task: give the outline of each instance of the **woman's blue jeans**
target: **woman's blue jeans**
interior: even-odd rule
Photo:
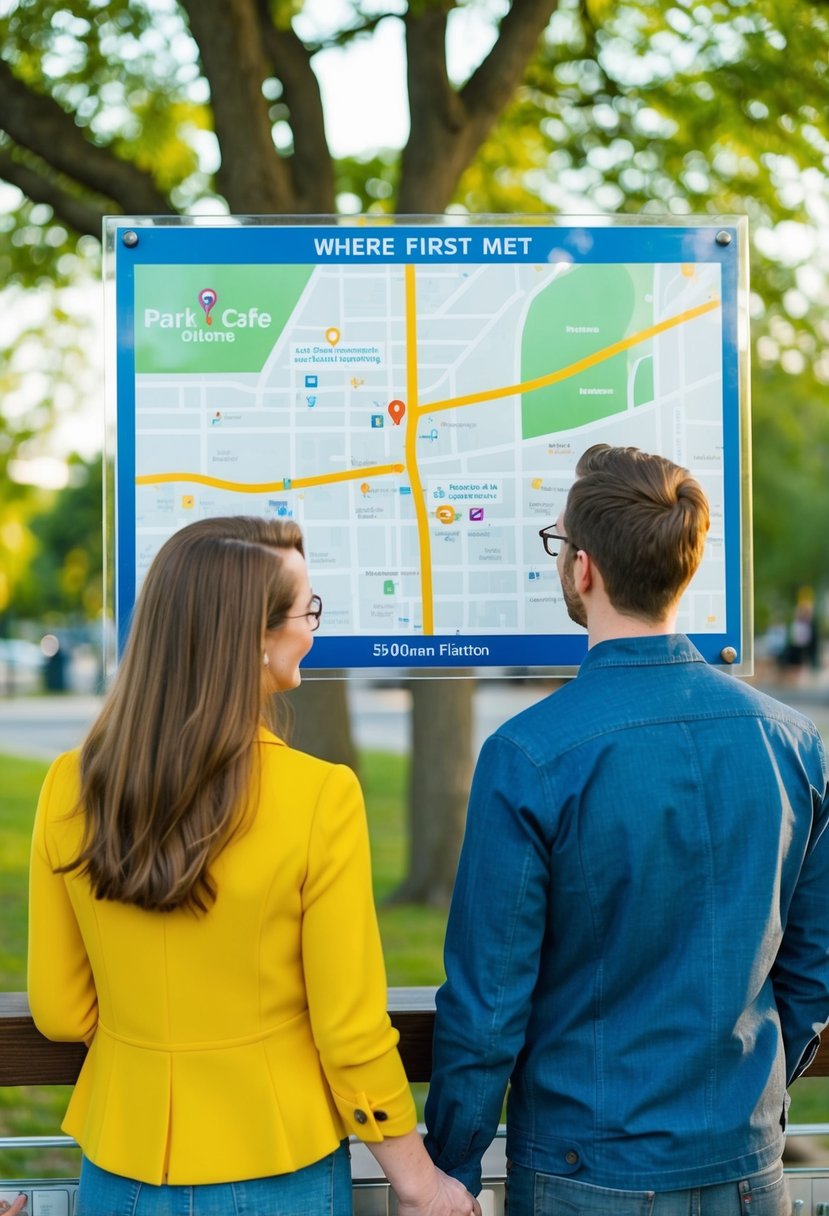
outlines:
[[[669,1192],[639,1192],[596,1187],[570,1178],[543,1174],[511,1163],[508,1169],[507,1186],[507,1216],[790,1216],[791,1206],[781,1161],[752,1175],[726,1183]]]
[[[311,1216],[352,1216],[352,1198],[349,1145],[345,1140],[334,1153],[313,1164],[288,1174],[217,1184],[155,1186],[110,1173],[83,1158],[75,1216]]]

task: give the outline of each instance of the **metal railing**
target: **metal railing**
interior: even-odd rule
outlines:
[[[0,993],[0,1086],[74,1084],[87,1050],[82,1044],[55,1043],[43,1037],[33,1023],[25,993]],[[400,1035],[400,1051],[410,1082],[427,1082],[431,1074],[435,988],[398,988],[389,990],[389,1014]],[[39,1180],[33,1177],[0,1179],[0,1200],[15,1197],[21,1191],[29,1195],[28,1213],[49,1216],[73,1216],[77,1178]],[[389,1188],[371,1154],[358,1142],[352,1143],[352,1170],[355,1216],[387,1216],[395,1211]],[[786,1167],[792,1200],[792,1216],[829,1216],[829,1164]],[[503,1127],[484,1159],[484,1190],[481,1200],[483,1216],[502,1216],[505,1172],[504,1133]],[[73,1139],[62,1135],[0,1136],[0,1151],[23,1150],[39,1153],[51,1149],[76,1149]],[[810,1078],[829,1076],[829,1042],[823,1044],[799,1086]],[[788,1126],[787,1137],[829,1137],[829,1124],[813,1123]]]

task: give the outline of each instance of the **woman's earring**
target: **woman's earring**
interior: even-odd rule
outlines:
[[[263,656],[263,664],[266,668],[271,664],[267,652],[265,652]]]

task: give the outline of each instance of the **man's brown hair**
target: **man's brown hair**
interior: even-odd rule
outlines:
[[[580,457],[564,514],[565,529],[571,545],[570,554],[582,549],[593,559],[600,572],[611,604],[617,611],[655,621],[661,620],[679,597],[700,564],[710,521],[708,501],[701,487],[687,470],[661,456],[649,454],[636,448],[596,444]]]

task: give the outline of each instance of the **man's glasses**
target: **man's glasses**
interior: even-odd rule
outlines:
[[[311,607],[304,613],[287,615],[282,619],[293,619],[308,618],[311,631],[315,631],[319,628],[323,607],[322,599],[319,595],[315,594],[311,596]]]
[[[555,525],[550,525],[538,531],[541,538],[547,555],[554,558],[557,557],[560,550],[560,545],[570,543],[568,538],[556,533],[553,529]]]

